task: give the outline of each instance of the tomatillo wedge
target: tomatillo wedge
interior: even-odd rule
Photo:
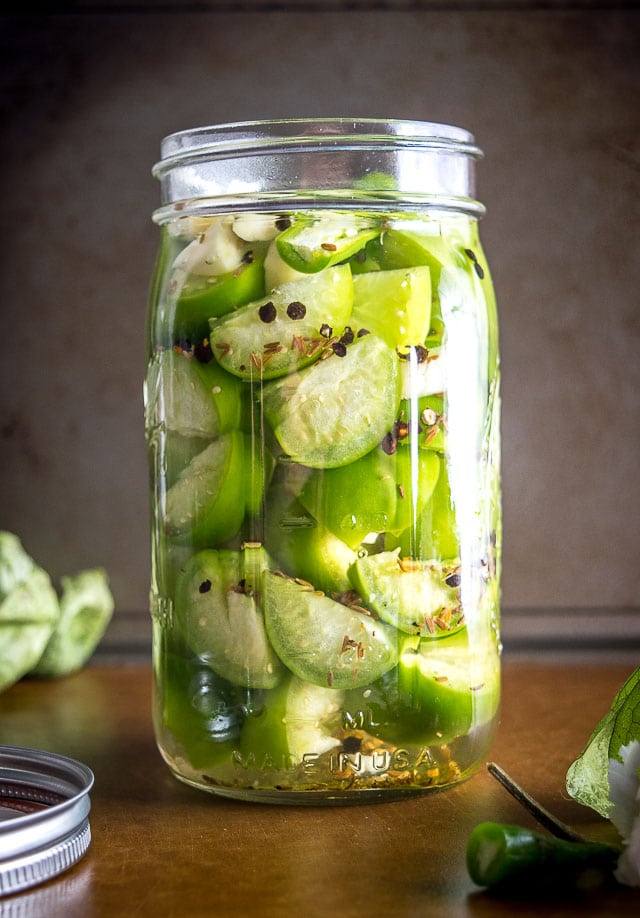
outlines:
[[[265,415],[282,449],[292,460],[313,468],[330,468],[345,465],[362,457],[381,441],[393,424],[399,402],[399,361],[395,352],[374,335],[367,335],[345,348],[345,356],[333,356],[299,372],[265,385],[262,398]]]
[[[279,657],[292,672],[305,682],[336,689],[352,687],[373,681],[396,664],[398,653],[398,637],[396,631],[362,611],[335,601],[306,582],[299,582],[276,571],[265,571],[263,578],[263,605],[268,636]]]
[[[271,379],[285,375],[318,359],[329,346],[329,340],[334,334],[341,335],[351,314],[353,298],[353,287],[351,273],[348,266],[338,266],[312,276],[290,281],[273,290],[268,296],[244,306],[229,315],[210,320],[210,345],[215,358],[224,369],[243,379]]]
[[[270,486],[265,503],[265,543],[281,570],[293,577],[303,578],[325,592],[345,592],[351,588],[347,573],[349,567],[356,560],[356,554],[349,546],[312,517],[280,478]]]
[[[311,473],[300,494],[300,501],[317,521],[353,549],[360,545],[369,533],[385,531],[394,528],[398,499],[398,493],[396,481],[396,456],[385,453],[378,445],[363,457],[350,464],[330,469],[318,469]]]
[[[209,320],[232,312],[264,295],[264,254],[248,263],[242,263],[234,270],[218,275],[188,275],[182,285],[176,305],[173,323],[174,340],[178,341],[186,339],[194,343],[207,337],[209,333]]]
[[[473,728],[485,726],[495,717],[499,696],[499,671],[495,648],[470,650],[467,633],[464,629],[454,635],[434,641],[408,639],[404,646],[397,666],[370,685],[345,692],[344,707],[346,719],[387,742],[399,745],[443,745],[452,741],[458,736],[465,736]]]
[[[268,767],[272,769],[288,769],[302,763],[305,754],[319,755],[341,744],[331,733],[341,726],[341,692],[302,681],[295,676],[289,676],[277,687],[266,693],[262,709],[248,714],[243,726],[240,742],[241,751],[246,759],[253,759],[258,767]]]
[[[381,337],[392,347],[422,345],[428,336],[431,307],[431,282],[429,268],[425,266],[361,273],[354,277],[354,303],[351,321],[355,328],[365,328]]]
[[[435,484],[430,502],[422,508],[422,512],[401,535],[399,540],[401,555],[425,559],[451,560],[459,557],[460,549],[455,509],[453,502],[446,463],[443,459],[440,465],[440,473]]]
[[[466,266],[462,240],[457,240],[457,245],[449,239],[445,240],[441,234],[439,223],[435,224],[433,234],[402,229],[399,225],[391,228],[383,234],[378,256],[382,268],[388,270],[421,266],[427,266],[431,274],[432,300],[432,308],[429,323],[430,327],[426,343],[430,348],[443,340],[444,326],[439,298],[439,286],[440,276],[443,266],[448,265]]]
[[[410,558],[401,558],[399,549],[359,557],[350,569],[349,574],[354,588],[361,597],[365,605],[379,615],[382,619],[405,633],[430,637],[436,637],[451,633],[462,626],[463,618],[462,609],[457,592],[458,580],[457,565],[447,566],[435,561],[422,561]]]
[[[305,273],[315,273],[348,259],[380,233],[380,221],[354,214],[333,212],[321,213],[316,217],[301,216],[296,218],[293,224],[276,238],[276,246],[281,258],[291,267],[297,271]]]
[[[267,557],[262,549],[251,547],[243,551],[221,550],[205,550],[197,554],[188,562],[178,578],[175,595],[175,614],[186,643],[213,671],[235,685],[257,688],[270,688],[278,684],[284,673],[282,665],[269,643],[260,606],[260,574]]]
[[[428,737],[431,742],[448,743],[458,736],[467,734],[472,724],[474,707],[470,674],[465,665],[439,659],[437,653],[423,654],[414,650],[403,653],[398,666],[398,688],[401,698],[406,700],[401,721],[404,741],[424,742]]]
[[[397,502],[395,516],[389,529],[399,533],[419,520],[430,502],[440,473],[440,459],[434,452],[414,452],[407,448],[401,448],[395,453]]]
[[[243,414],[243,384],[235,377],[227,373],[213,360],[203,364],[190,354],[179,349],[166,349],[158,352],[150,363],[146,382],[147,422],[150,427],[162,424],[166,429],[186,437],[214,437],[240,425]]]
[[[239,530],[244,518],[247,495],[252,493],[248,488],[246,464],[247,446],[245,435],[238,431],[230,431],[217,438],[192,459],[166,493],[165,530],[175,542],[202,547],[218,544],[233,536]]]

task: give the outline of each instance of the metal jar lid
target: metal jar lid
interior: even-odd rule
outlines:
[[[88,815],[90,808],[89,792],[95,780],[92,771],[85,765],[68,757],[40,750],[0,745],[0,896],[17,892],[51,879],[74,865],[87,852],[91,839]]]

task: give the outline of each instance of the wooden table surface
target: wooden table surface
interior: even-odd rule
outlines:
[[[86,856],[68,872],[40,887],[0,900],[0,918],[92,918],[96,916],[230,916],[276,918],[287,916],[347,918],[400,918],[404,916],[487,916],[619,916],[640,915],[640,891],[620,887],[573,901],[534,902],[497,899],[475,888],[465,870],[464,855],[468,834],[477,823],[488,819],[534,826],[532,819],[484,769],[456,789],[395,802],[328,808],[251,804],[220,799],[184,786],[171,776],[155,748],[150,719],[150,668],[137,666],[90,666],[77,675],[56,681],[24,680],[0,696],[0,743],[48,749],[77,758],[92,767],[95,775],[91,813],[92,843]],[[563,784],[566,770],[631,670],[627,665],[532,665],[505,661],[503,713],[490,757],[560,818],[594,837],[607,837],[610,825],[567,797]]]

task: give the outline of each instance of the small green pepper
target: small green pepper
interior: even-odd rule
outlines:
[[[467,867],[470,877],[477,885],[501,891],[516,892],[524,897],[562,891],[584,891],[605,884],[612,877],[620,852],[612,845],[599,843],[567,841],[522,827],[485,822],[475,827],[468,841],[466,856]]]

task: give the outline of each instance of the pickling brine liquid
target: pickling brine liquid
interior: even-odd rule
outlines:
[[[178,206],[164,218],[149,321],[145,401],[152,488],[152,586],[155,730],[160,751],[177,778],[208,791],[257,801],[326,803],[386,799],[454,784],[471,774],[484,759],[495,727],[500,696],[499,587],[500,568],[499,367],[495,302],[475,216],[453,208],[393,209],[366,202],[360,207],[213,209]]]

